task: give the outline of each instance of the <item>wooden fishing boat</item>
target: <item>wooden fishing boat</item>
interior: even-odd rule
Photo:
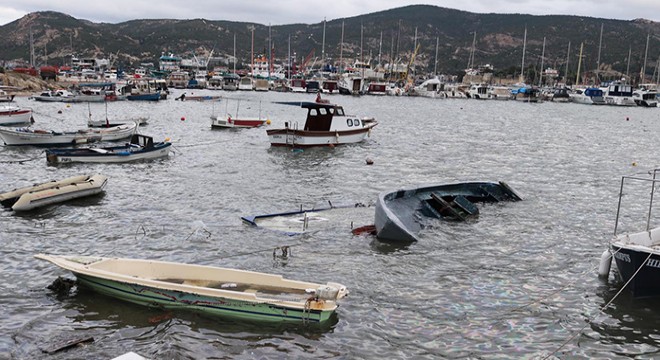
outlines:
[[[217,315],[247,320],[278,322],[323,322],[329,319],[338,306],[336,302],[348,294],[346,287],[337,283],[320,284],[286,279],[279,275],[199,265],[150,260],[80,256],[76,255],[62,256],[38,254],[36,258],[48,261],[64,269],[71,271],[77,278],[79,284],[90,288],[100,293],[142,305],[191,310]]]
[[[0,204],[15,211],[26,211],[39,207],[83,197],[97,194],[103,191],[107,181],[107,177],[99,174],[90,176],[86,175],[76,176],[57,181],[53,181],[17,189],[4,193],[0,194]]]
[[[410,242],[417,241],[417,233],[424,227],[423,218],[445,218],[463,221],[475,216],[480,212],[473,202],[482,202],[518,201],[522,198],[504,182],[467,182],[463,183],[446,184],[407,188],[393,191],[387,191],[379,194],[375,211],[375,225],[378,239],[397,242]]]
[[[52,164],[78,162],[93,163],[122,163],[149,160],[160,158],[168,156],[172,145],[170,142],[164,142],[154,143],[152,137],[139,134],[134,134],[131,139],[130,143],[121,146],[107,147],[76,148],[54,149],[47,149],[46,152],[47,163]]]
[[[297,147],[320,146],[330,146],[361,142],[370,134],[372,128],[378,124],[374,118],[368,118],[345,114],[344,109],[340,106],[329,103],[325,100],[321,100],[319,96],[315,102],[301,102],[297,104],[302,108],[307,109],[307,117],[302,127],[296,122],[286,122],[284,128],[267,130],[267,134],[272,146],[290,146]]]
[[[6,145],[26,145],[47,146],[68,145],[97,142],[98,141],[114,141],[129,138],[135,133],[138,127],[137,121],[112,127],[104,128],[89,128],[76,131],[60,132],[49,130],[43,130],[27,128],[0,128],[0,137]]]
[[[211,126],[213,128],[247,128],[258,127],[270,122],[268,119],[260,117],[245,117],[233,118],[228,113],[225,117],[221,117],[216,115],[212,115],[211,118],[212,121]]]
[[[10,125],[29,124],[33,122],[32,113],[32,109],[23,109],[17,106],[7,105],[9,106],[0,106],[0,125]]]

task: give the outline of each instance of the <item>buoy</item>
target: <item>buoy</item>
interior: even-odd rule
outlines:
[[[163,140],[166,142],[170,142],[171,139],[168,137]]]
[[[372,159],[368,158],[366,160],[366,164],[368,165],[372,165],[374,163]]]
[[[182,116],[181,119],[181,121],[185,121],[185,117]]]
[[[626,117],[626,121],[629,121],[629,117]]]
[[[266,122],[267,125],[270,125],[271,124],[271,120],[269,119],[267,119]]]
[[[66,107],[69,108],[72,106],[69,104],[67,104]]]
[[[637,166],[637,164],[638,163],[634,162],[632,164],[633,167]]]
[[[58,112],[58,114],[62,114],[62,110],[58,110],[57,114]]]
[[[610,271],[612,259],[612,256],[609,251],[610,250],[606,250],[602,253],[601,257],[598,272],[598,276],[601,278],[608,278]]]

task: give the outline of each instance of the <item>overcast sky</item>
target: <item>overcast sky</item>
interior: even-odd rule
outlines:
[[[630,20],[638,18],[660,21],[660,0],[474,0],[457,2],[453,0],[419,1],[401,0],[337,0],[333,1],[303,0],[250,0],[230,1],[198,0],[194,1],[176,0],[111,0],[107,1],[71,0],[58,1],[48,0],[0,0],[0,26],[18,19],[31,12],[51,10],[61,12],[77,18],[100,22],[116,23],[136,19],[158,18],[177,19],[189,19],[202,18],[210,20],[226,20],[276,25],[296,23],[305,23],[309,24],[322,22],[324,17],[328,20],[355,16],[408,5],[421,3],[479,13],[520,13],[538,15],[576,15],[612,19]]]

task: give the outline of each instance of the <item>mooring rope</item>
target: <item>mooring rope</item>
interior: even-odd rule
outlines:
[[[646,259],[641,263],[639,267],[626,283],[619,290],[610,301],[608,301],[605,305],[601,307],[597,313],[588,319],[585,323],[579,330],[574,333],[566,340],[556,349],[550,354],[542,359],[545,360],[552,356],[573,340],[579,335],[581,334],[583,330],[593,322],[598,316],[602,314],[607,307],[618,298],[618,297],[628,285],[637,275],[645,265],[652,255],[650,252]]]
[[[21,164],[27,162],[36,160],[42,157],[42,154],[46,151],[44,150],[40,152],[39,155],[31,158],[20,160],[12,160],[0,161],[0,163],[12,164],[15,163]]]

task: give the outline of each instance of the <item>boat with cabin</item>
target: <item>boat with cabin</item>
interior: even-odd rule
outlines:
[[[603,88],[603,97],[607,105],[624,106],[637,106],[633,98],[633,91],[631,85],[620,82],[611,82],[607,87]]]
[[[102,175],[97,174],[95,175],[83,175],[71,177],[61,180],[57,180],[16,189],[0,194],[0,204],[15,211],[28,211],[33,209],[82,197],[94,195],[103,192],[107,181],[107,177]]]
[[[377,238],[385,241],[398,242],[413,242],[418,240],[419,232],[433,219],[450,219],[458,221],[465,221],[478,215],[479,211],[474,202],[487,202],[518,201],[522,199],[510,186],[503,182],[465,182],[461,183],[431,185],[412,187],[382,192],[378,196],[375,212],[375,223]]]
[[[334,282],[324,284],[285,279],[280,275],[208,266],[151,260],[99,257],[76,255],[63,256],[39,254],[35,258],[48,261],[74,274],[79,285],[84,286],[102,294],[133,303],[146,306],[169,309],[195,311],[207,314],[243,320],[269,322],[323,323],[331,319],[338,306],[337,302],[347,295],[348,291],[345,286]]]
[[[591,87],[584,89],[575,89],[569,94],[569,98],[570,102],[581,104],[594,105],[604,105],[606,104],[605,100],[603,96],[603,91],[599,88]]]
[[[658,97],[657,99],[658,94],[656,91],[647,89],[639,89],[634,91],[633,92],[632,97],[634,102],[639,106],[648,107],[658,107]]]
[[[316,102],[294,102],[293,104],[307,110],[307,116],[304,123],[300,124],[296,121],[286,122],[284,128],[266,130],[272,146],[290,146],[297,147],[320,146],[331,146],[361,142],[370,134],[372,128],[378,124],[373,117],[360,117],[353,115],[347,115],[342,106],[331,104],[326,100],[321,100],[319,95]]]

